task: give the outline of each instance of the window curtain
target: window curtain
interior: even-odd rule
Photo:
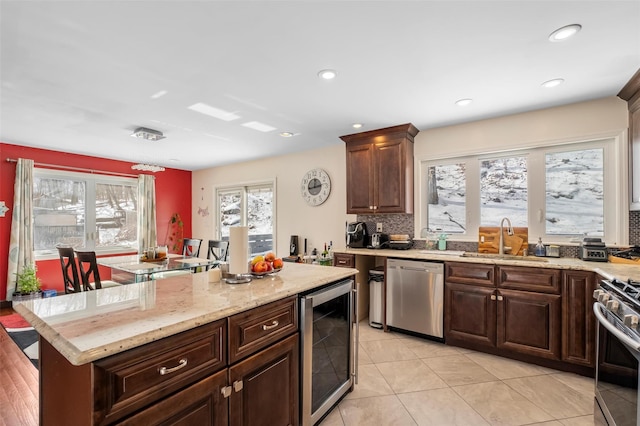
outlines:
[[[138,207],[139,211],[138,216],[138,233],[139,253],[143,253],[146,248],[157,246],[156,221],[155,179],[153,175],[140,174],[138,177]]]
[[[18,159],[16,167],[16,174],[14,188],[14,198],[8,259],[7,288],[6,301],[12,300],[12,296],[16,289],[16,274],[22,271],[25,265],[34,265],[33,242],[33,175],[34,161],[29,159]]]

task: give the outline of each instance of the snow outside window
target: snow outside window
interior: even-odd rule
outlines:
[[[541,236],[546,243],[580,242],[586,235],[600,237],[609,244],[620,244],[626,237],[617,219],[616,208],[622,181],[621,167],[615,162],[618,141],[612,138],[588,142],[560,144],[510,152],[502,152],[498,155],[483,155],[425,161],[421,163],[421,185],[420,234],[425,235],[426,231],[441,231],[447,233],[452,240],[477,241],[479,226],[499,226],[502,217],[509,218],[513,226],[528,227],[531,242]]]
[[[230,226],[247,226],[248,230],[251,256],[274,250],[274,237],[274,185],[270,183],[260,184],[221,189],[217,189],[218,211],[218,221],[219,237],[223,240],[229,240]]]
[[[126,178],[41,169],[35,168],[34,174],[34,252],[39,259],[57,254],[56,245],[69,245],[77,249],[94,250],[98,252],[122,252],[137,250],[137,180],[133,178]]]

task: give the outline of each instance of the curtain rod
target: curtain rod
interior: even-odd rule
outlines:
[[[104,174],[118,176],[127,177],[138,178],[138,175],[117,172],[103,171],[84,168],[58,165],[34,162],[34,166],[46,167],[75,171],[87,172],[93,174]],[[18,159],[7,158],[6,161],[10,163],[17,163]]]

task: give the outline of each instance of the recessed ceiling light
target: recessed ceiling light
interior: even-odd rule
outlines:
[[[358,129],[363,127],[363,124],[359,123],[354,123],[352,126],[353,128]]]
[[[285,137],[291,137],[295,135],[291,132],[282,132],[281,131],[280,136]]]
[[[328,80],[334,79],[337,75],[337,71],[330,69],[325,69],[318,72],[318,76],[323,79]]]
[[[549,35],[549,41],[556,42],[563,41],[570,37],[574,35],[581,30],[581,25],[577,24],[572,24],[560,28],[556,30]]]
[[[466,106],[472,103],[473,101],[472,99],[466,98],[465,99],[461,99],[455,102],[456,105],[461,106]]]
[[[565,79],[559,78],[558,79],[554,79],[546,81],[542,83],[542,86],[546,88],[550,88],[555,87],[563,83]]]

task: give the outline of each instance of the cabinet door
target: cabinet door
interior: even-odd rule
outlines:
[[[229,382],[233,390],[229,400],[229,425],[234,426],[246,425],[257,426],[277,426],[298,425],[299,418],[299,332],[233,366],[229,370]]]
[[[373,213],[374,199],[374,181],[373,144],[357,144],[353,145],[347,144],[346,151],[347,191],[347,214],[362,214]]]
[[[561,296],[556,295],[501,289],[497,295],[497,339],[496,344],[498,348],[535,356],[543,358],[560,359],[561,307]]]
[[[596,286],[595,274],[591,272],[570,270],[563,272],[562,305],[562,360],[568,362],[595,368],[595,339],[596,319],[592,309],[593,299],[593,292]]]
[[[376,213],[413,213],[413,155],[408,162],[408,152],[414,150],[409,150],[407,146],[409,142],[403,138],[388,141],[384,143],[374,145],[374,204]]]
[[[228,417],[228,408],[227,401],[223,396],[221,391],[225,387],[227,380],[227,370],[225,369],[164,399],[121,422],[120,425],[164,425],[187,426],[195,425],[202,426],[218,426],[227,425]]]
[[[445,306],[445,341],[449,343],[475,347],[494,347],[496,337],[496,306],[495,301],[491,300],[491,296],[495,294],[495,289],[462,284],[446,283]]]

